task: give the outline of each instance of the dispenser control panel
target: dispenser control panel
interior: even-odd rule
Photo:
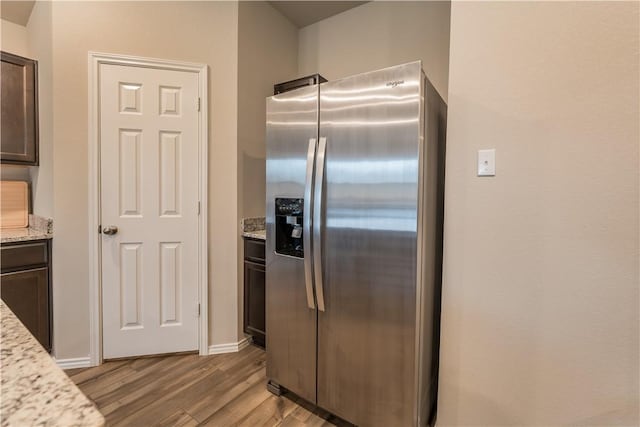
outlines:
[[[303,228],[304,202],[302,198],[275,198],[275,252],[279,254],[301,258],[304,258],[303,243]]]

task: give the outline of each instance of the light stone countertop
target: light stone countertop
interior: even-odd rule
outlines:
[[[243,237],[256,239],[265,240],[266,240],[266,230],[262,229],[264,230],[244,231],[242,234]]]
[[[0,230],[0,243],[9,243],[27,241],[47,239],[53,238],[53,222],[50,218],[46,218],[35,215],[29,215],[29,225],[27,228],[11,229],[6,229]]]
[[[38,229],[29,227],[30,228],[12,229],[3,229],[0,233],[0,243],[9,243],[26,241],[47,239],[51,239],[53,235],[43,230]]]
[[[243,218],[240,225],[242,234],[242,236],[246,238],[250,238],[262,240],[266,240],[265,219],[264,217],[251,217],[249,218]]]
[[[0,367],[1,385],[0,393],[2,397],[0,404],[1,426],[30,426],[67,427],[71,426],[96,427],[103,426],[105,422],[104,418],[91,402],[56,364],[50,356],[4,303],[0,300]]]

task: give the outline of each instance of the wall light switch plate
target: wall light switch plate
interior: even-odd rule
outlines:
[[[495,171],[496,167],[495,162],[495,149],[484,149],[482,150],[478,150],[477,165],[477,176],[495,176]]]

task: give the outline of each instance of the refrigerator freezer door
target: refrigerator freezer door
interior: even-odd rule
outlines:
[[[408,426],[416,423],[416,329],[417,247],[421,96],[421,64],[416,62],[323,84],[320,90],[320,138],[326,138],[324,201],[321,230],[325,311],[318,313],[318,405],[355,424],[363,426]]]
[[[304,259],[275,253],[276,231],[275,200],[284,198],[299,199],[308,198],[312,191],[305,191],[307,176],[307,164],[314,161],[313,155],[308,159],[310,139],[316,141],[318,128],[318,85],[302,88],[267,98],[267,118],[266,141],[267,156],[266,169],[266,229],[267,233],[266,248],[266,320],[267,378],[312,402],[316,402],[316,310],[310,308],[313,298],[308,301],[305,277]],[[308,252],[310,234],[305,231],[309,226],[305,223],[311,212],[303,211],[303,223],[291,227],[294,239],[299,240],[301,225],[305,260],[313,255]],[[286,216],[286,221],[298,219]]]

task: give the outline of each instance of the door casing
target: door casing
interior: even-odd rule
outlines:
[[[101,276],[101,239],[98,231],[101,223],[100,162],[100,115],[99,70],[101,65],[106,64],[188,72],[197,74],[199,83],[199,122],[198,126],[199,168],[199,188],[200,214],[198,218],[199,233],[198,252],[198,280],[200,312],[198,338],[199,355],[208,355],[208,231],[207,227],[208,211],[208,72],[207,65],[159,59],[105,53],[89,52],[88,57],[89,75],[88,100],[89,122],[89,156],[88,160],[89,170],[89,259],[90,281],[90,350],[89,357],[91,366],[96,366],[102,363],[102,347]]]

